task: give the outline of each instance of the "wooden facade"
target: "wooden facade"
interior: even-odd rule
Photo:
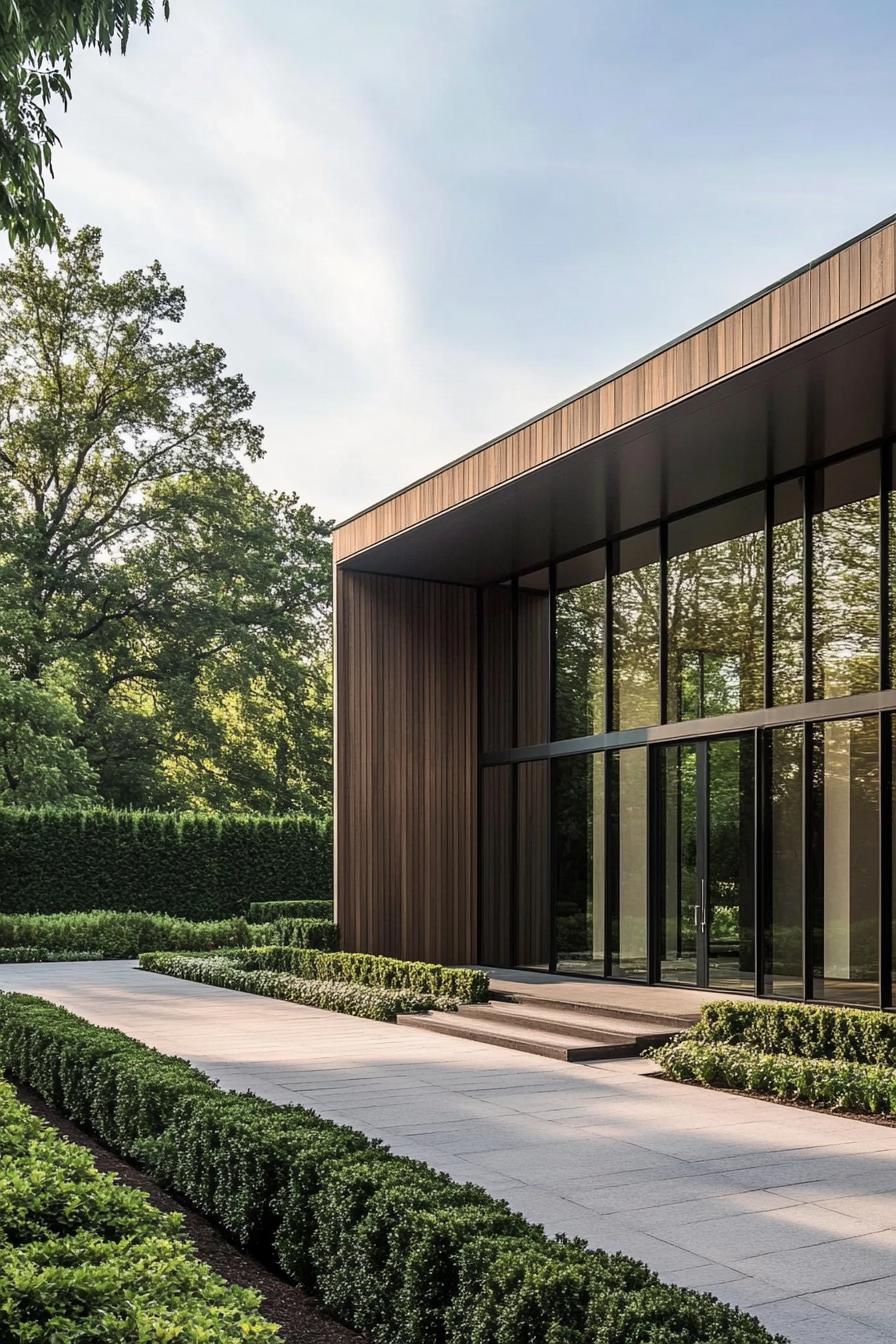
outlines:
[[[476,771],[477,765],[476,592],[461,586],[336,571],[336,883],[339,920],[344,948],[416,959],[468,962],[476,958]]]
[[[652,413],[889,298],[896,294],[896,223],[891,222],[809,266],[750,301],[638,363],[416,483],[340,526],[334,533],[334,556],[337,563],[395,534],[469,500],[559,456]]]

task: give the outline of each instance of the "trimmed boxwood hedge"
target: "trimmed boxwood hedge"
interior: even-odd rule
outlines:
[[[93,911],[77,914],[37,915],[0,915],[0,946],[26,949],[45,948],[55,952],[91,952],[95,957],[130,958],[144,950],[196,951],[245,946],[260,939],[273,943],[282,938],[299,946],[330,949],[338,947],[338,929],[329,921],[280,921],[273,925],[251,926],[241,917],[215,921],[192,921],[163,915],[138,912]]]
[[[39,947],[0,947],[0,964],[11,963],[28,963],[99,960],[103,958],[103,953],[98,950],[57,950]]]
[[[652,1052],[652,1056],[672,1079],[760,1094],[782,1100],[799,1101],[809,1105],[861,1114],[893,1114],[896,1110],[896,1070],[886,1066],[792,1055],[759,1053],[751,1046],[712,1041],[704,1042],[683,1037]]]
[[[210,1344],[281,1338],[279,1329],[258,1315],[259,1293],[228,1285],[198,1258],[191,1243],[181,1233],[181,1217],[156,1210],[144,1192],[123,1186],[112,1174],[100,1174],[85,1148],[64,1141],[15,1097],[8,1084],[0,1083],[0,1337],[9,1344],[32,1344],[39,1340],[89,1340],[96,1344],[119,1344],[124,1340],[203,1340]]]
[[[328,899],[314,900],[261,901],[251,903],[248,910],[248,919],[253,923],[266,923],[285,918],[292,919],[316,919],[333,920],[333,901]]]
[[[662,1284],[645,1266],[626,1257],[589,1250],[582,1241],[555,1241],[478,1187],[457,1184],[422,1163],[394,1156],[381,1144],[297,1106],[280,1106],[247,1094],[223,1092],[185,1062],[161,1055],[114,1030],[98,1028],[49,1003],[17,994],[0,996],[0,1056],[7,1070],[115,1149],[144,1166],[156,1180],[223,1227],[240,1245],[276,1260],[285,1274],[314,1291],[324,1307],[380,1344],[688,1344],[784,1344],[753,1318],[707,1295]]]
[[[188,980],[380,1021],[394,1021],[398,1013],[413,1013],[435,1009],[447,1010],[457,1006],[457,1000],[401,989],[383,989],[332,980],[300,979],[294,975],[275,971],[242,969],[239,959],[214,956],[193,957],[162,952],[143,953],[139,960],[142,969]]]
[[[362,953],[317,951],[290,946],[250,947],[238,955],[242,969],[286,972],[304,979],[335,980],[392,990],[407,989],[416,993],[450,997],[466,1003],[484,1002],[488,999],[489,981],[485,972],[469,968],[446,967],[435,963],[415,962]]]
[[[325,899],[332,893],[332,842],[330,822],[301,817],[224,816],[125,811],[101,808],[73,811],[56,808],[26,809],[0,807],[0,871],[3,875],[3,908],[5,912],[54,913],[101,909],[123,911],[135,909],[197,919],[215,919],[246,914],[251,901]]]
[[[896,1114],[896,1016],[880,1011],[822,1005],[771,1003],[727,1000],[705,1005],[695,1026],[666,1045],[648,1052],[672,1079],[749,1092],[857,1114]]]
[[[896,1067],[896,1013],[825,1005],[724,1001],[705,1005],[691,1035],[692,1039],[743,1045],[761,1053],[793,1055]]]

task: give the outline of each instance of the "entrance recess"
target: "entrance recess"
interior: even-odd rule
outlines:
[[[694,742],[663,745],[657,749],[662,846],[658,866],[658,913],[659,971],[661,981],[709,988],[755,990],[755,743],[753,733]]]

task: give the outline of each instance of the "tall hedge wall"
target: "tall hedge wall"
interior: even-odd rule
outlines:
[[[214,919],[246,914],[252,901],[330,898],[332,885],[331,827],[308,818],[222,817],[97,809],[76,812],[50,808],[27,810],[0,807],[0,908],[6,913],[51,913],[106,909],[158,912],[194,919]]]

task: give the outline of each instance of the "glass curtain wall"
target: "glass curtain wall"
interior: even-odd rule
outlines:
[[[889,892],[896,879],[890,783],[896,764],[896,732],[887,700],[872,714],[864,702],[848,717],[825,719],[812,703],[887,690],[896,664],[896,493],[891,445],[806,469],[803,473],[482,591],[480,655],[480,744],[485,754],[481,799],[483,883],[490,891],[482,927],[507,964],[547,966],[578,973],[661,979],[749,991],[757,981],[769,996],[874,1004],[896,984],[896,927]],[[673,739],[671,725],[763,710],[770,716],[724,738]],[[633,733],[635,738],[595,741],[592,754],[552,755],[549,743]],[[693,934],[698,872],[706,882],[704,940]],[[879,990],[881,954],[888,964],[886,988]],[[641,729],[653,729],[650,746],[637,741]],[[648,926],[658,940],[648,963]]]
[[[763,701],[765,493],[761,492],[674,522],[668,528],[667,608],[668,654],[667,720],[676,722],[758,708]]]

